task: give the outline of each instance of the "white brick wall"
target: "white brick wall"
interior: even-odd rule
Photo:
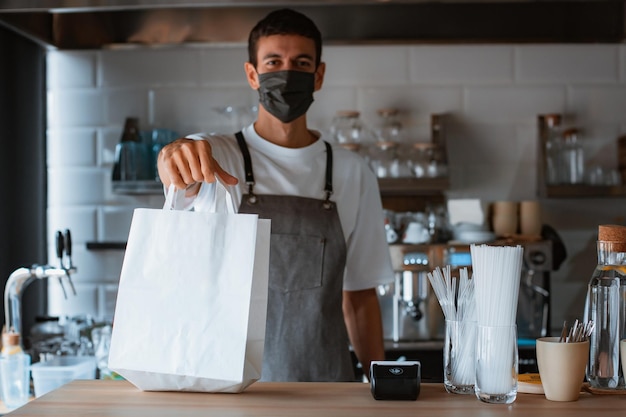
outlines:
[[[394,106],[403,110],[402,121],[414,140],[428,139],[430,113],[448,112],[453,116],[448,138],[451,167],[450,197],[477,197],[492,201],[498,199],[528,199],[536,197],[536,115],[556,111],[566,115],[566,124],[584,127],[589,160],[614,165],[615,139],[626,130],[626,45],[451,45],[328,46],[324,51],[327,70],[324,88],[317,93],[308,117],[311,127],[325,129],[338,109],[358,109],[367,122],[375,123],[377,108]],[[129,196],[112,194],[110,178],[114,152],[126,116],[136,115],[145,123],[148,119],[148,95],[153,90],[156,124],[184,133],[230,129],[227,120],[213,109],[225,105],[255,105],[256,93],[249,89],[243,74],[244,45],[189,48],[89,51],[50,51],[48,57],[48,165],[49,185],[48,204],[50,260],[54,260],[53,239],[55,230],[70,228],[74,234],[77,296],[64,300],[57,283],[50,282],[50,314],[90,313],[97,317],[111,317],[123,255],[122,251],[87,251],[86,241],[125,240],[134,207],[160,207],[162,196]],[[598,223],[624,223],[625,198],[617,199],[572,199],[543,201],[545,221],[557,229],[567,245],[568,260],[553,276],[553,327],[558,328],[564,319],[581,318],[586,284],[595,264],[595,234]]]

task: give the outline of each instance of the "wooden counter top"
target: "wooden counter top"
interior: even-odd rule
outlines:
[[[578,402],[554,402],[546,400],[543,395],[529,394],[518,394],[516,401],[510,405],[488,404],[480,402],[475,396],[449,394],[444,391],[443,384],[422,384],[419,398],[415,401],[374,401],[367,383],[269,383],[257,382],[240,394],[191,393],[177,392],[142,392],[126,381],[85,380],[72,382],[33,401],[9,414],[11,416],[116,417],[204,417],[217,416],[224,417],[239,416],[298,417],[305,416],[326,417],[339,416],[343,417],[444,416],[535,416],[566,417],[623,416],[626,409],[626,395],[594,395],[582,392]]]

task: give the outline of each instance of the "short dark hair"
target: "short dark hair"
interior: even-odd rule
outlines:
[[[320,65],[321,60],[322,44],[321,33],[313,21],[303,14],[288,8],[275,10],[259,21],[251,31],[248,40],[248,48],[249,62],[256,68],[258,63],[257,60],[257,46],[259,38],[274,35],[299,35],[313,40],[315,44],[316,54],[316,67]]]

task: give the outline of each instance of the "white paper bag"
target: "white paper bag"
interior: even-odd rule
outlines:
[[[270,220],[259,220],[257,215],[149,209],[138,208],[134,212],[122,268],[117,298],[109,357],[109,367],[143,391],[163,391],[240,392],[261,377],[267,303],[269,256]],[[170,188],[168,200],[174,192]]]

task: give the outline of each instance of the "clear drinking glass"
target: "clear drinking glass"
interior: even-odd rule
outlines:
[[[444,386],[447,392],[459,394],[474,394],[474,389],[476,356],[475,358],[476,336],[476,322],[467,320],[446,320],[444,354]]]
[[[515,401],[517,394],[518,361],[517,338],[516,325],[494,326],[477,325],[475,394],[478,399],[487,403],[495,403],[508,404]]]

